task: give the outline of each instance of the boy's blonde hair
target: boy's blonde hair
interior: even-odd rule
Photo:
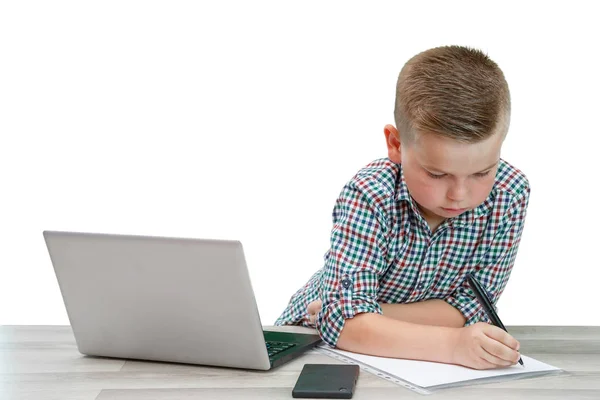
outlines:
[[[484,140],[499,130],[507,134],[510,117],[510,93],[503,73],[496,63],[480,50],[459,46],[445,46],[430,49],[416,55],[405,64],[398,77],[394,115],[396,124],[401,136],[401,140],[414,142],[418,134],[423,132],[432,133],[466,143],[474,143]]]

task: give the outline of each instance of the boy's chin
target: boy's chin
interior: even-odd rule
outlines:
[[[447,218],[454,217],[459,215],[469,210],[467,209],[469,208],[459,209],[449,209],[441,207],[439,207],[437,211],[437,213],[441,214],[440,216]]]
[[[453,210],[445,209],[444,207],[438,206],[430,208],[426,208],[418,204],[418,207],[426,218],[427,217],[434,219],[440,218],[445,219],[455,217],[469,210],[468,208],[463,209],[459,210]]]

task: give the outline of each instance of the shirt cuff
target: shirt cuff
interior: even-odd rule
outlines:
[[[384,314],[375,297],[367,295],[363,292],[354,292],[354,283],[349,275],[344,275],[339,283],[337,292],[324,293],[324,298],[327,299],[321,312],[317,315],[316,324],[316,328],[324,342],[335,348],[346,319],[352,318],[358,314],[363,313],[371,313]]]
[[[444,300],[449,304],[457,309],[465,317],[466,321],[464,327],[469,326],[479,322],[492,323],[483,310],[477,299],[472,299],[465,296],[461,298],[456,298],[452,296]]]

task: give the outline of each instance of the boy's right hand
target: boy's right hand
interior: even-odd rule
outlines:
[[[518,350],[520,345],[518,341],[509,334],[500,328],[483,322],[479,322],[470,326],[458,329],[455,344],[453,356],[453,363],[476,369],[490,369],[504,367],[516,364],[521,356]]]

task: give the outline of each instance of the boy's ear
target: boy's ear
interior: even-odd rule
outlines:
[[[401,145],[399,133],[397,129],[391,124],[387,124],[384,128],[384,133],[388,150],[388,158],[393,162],[397,164],[401,164]]]

